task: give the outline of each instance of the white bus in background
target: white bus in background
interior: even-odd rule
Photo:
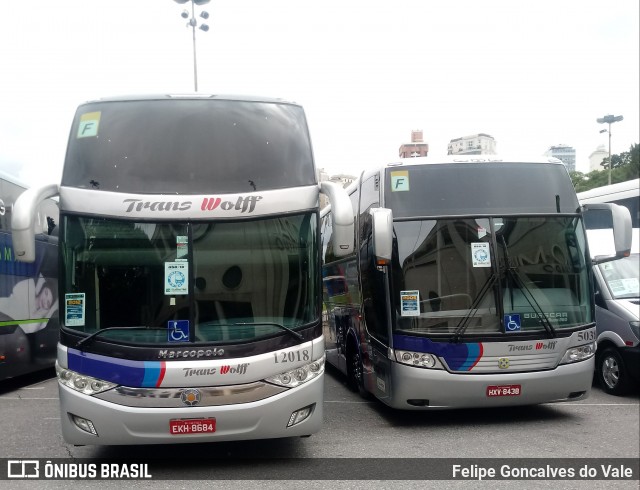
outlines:
[[[618,261],[600,264],[595,269],[595,286],[596,320],[598,339],[598,349],[596,355],[596,376],[602,389],[615,396],[627,393],[640,383],[640,239],[640,230],[638,221],[640,197],[639,179],[629,181],[610,185],[579,193],[578,198],[582,204],[593,203],[615,203],[628,208],[631,214],[633,225],[632,250],[630,255]],[[593,219],[586,222],[588,239],[592,256],[610,253],[613,247],[610,223],[605,219]]]
[[[631,214],[632,228],[640,228],[640,179],[636,179],[600,187],[577,193],[580,204],[599,203],[614,203],[628,208]],[[587,222],[587,229],[594,225]]]
[[[338,253],[351,253],[352,211],[345,190],[333,183],[318,183],[304,111],[300,105],[277,99],[199,95],[186,96],[157,96],[103,99],[80,105],[73,121],[61,183],[30,190],[16,203],[13,221],[16,256],[23,261],[33,260],[32,220],[37,203],[49,196],[60,194],[60,264],[61,332],[57,365],[63,438],[74,445],[165,444],[307,436],[322,428],[325,351],[321,323],[321,286],[319,242],[319,192],[325,193],[340,213],[341,245]]]
[[[27,264],[16,260],[11,231],[11,219],[14,203],[25,190],[27,185],[0,171],[0,381],[53,367],[56,359],[56,346],[59,338],[57,279],[58,252],[57,247],[58,240],[57,233],[58,211],[56,202],[50,199],[43,201],[37,209],[34,225],[35,239],[35,260]]]
[[[625,208],[604,204],[587,205],[598,209],[583,211],[565,167],[556,158],[512,159],[478,156],[457,156],[441,158],[413,158],[365,171],[349,189],[355,218],[354,253],[344,257],[336,255],[332,209],[324,208],[322,215],[323,278],[344,278],[344,284],[334,296],[324,282],[326,359],[344,373],[353,389],[369,393],[393,408],[416,410],[510,406],[583,399],[589,394],[593,378],[596,335],[591,263],[582,219],[591,212],[603,212],[615,226],[615,249],[609,257],[598,257],[596,262],[607,262],[630,252],[630,217]]]

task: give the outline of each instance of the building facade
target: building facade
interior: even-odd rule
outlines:
[[[450,140],[447,153],[450,155],[496,155],[496,140],[491,136],[484,133],[479,133],[472,135],[466,136]]]
[[[606,168],[602,166],[603,160],[610,158],[609,157],[608,151],[605,147],[605,145],[600,145],[589,155],[589,172],[596,170],[602,170]]]
[[[399,149],[399,156],[403,158],[420,157],[427,156],[429,148],[428,144],[424,142],[422,130],[411,130],[411,143],[402,144]]]
[[[545,156],[554,157],[562,161],[564,164],[568,171],[575,171],[576,167],[576,150],[572,147],[568,145],[560,144],[559,145],[551,146],[544,154]]]

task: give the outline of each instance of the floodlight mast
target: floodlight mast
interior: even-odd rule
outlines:
[[[602,130],[601,129],[600,133],[604,132],[608,132],[608,138],[609,142],[608,147],[608,183],[610,186],[612,182],[611,179],[612,166],[611,155],[611,124],[616,122],[623,121],[623,115],[615,116],[610,114],[596,120],[601,124],[608,124],[608,129]]]
[[[192,31],[193,57],[194,83],[194,91],[198,92],[196,41],[196,27],[198,27],[198,22],[195,13],[195,5],[201,6],[210,2],[210,0],[173,0],[179,4],[184,4],[190,1],[191,3],[191,15],[189,18],[189,12],[185,9],[181,14],[182,18],[188,19],[187,27],[191,27]],[[204,32],[208,32],[209,28],[207,24],[202,23],[198,28]],[[202,11],[199,16],[205,20],[209,18],[208,12]]]

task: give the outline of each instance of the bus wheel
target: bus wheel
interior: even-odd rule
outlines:
[[[623,360],[621,356],[615,348],[607,347],[598,358],[596,369],[599,383],[603,390],[607,393],[613,395],[622,395],[628,391],[629,379]]]
[[[348,364],[347,368],[348,372],[348,384],[350,389],[363,395],[365,394],[364,386],[362,360],[358,348],[356,347],[349,350]]]

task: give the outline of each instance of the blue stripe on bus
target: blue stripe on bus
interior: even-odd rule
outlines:
[[[444,359],[451,370],[456,371],[469,371],[475,366],[482,355],[483,349],[481,343],[461,343],[435,342],[427,338],[421,337],[415,337],[400,335],[393,335],[394,349],[433,354]]]
[[[68,368],[76,372],[129,387],[156,387],[160,379],[163,374],[160,362],[136,361],[115,358],[83,352],[73,349],[68,349]]]

